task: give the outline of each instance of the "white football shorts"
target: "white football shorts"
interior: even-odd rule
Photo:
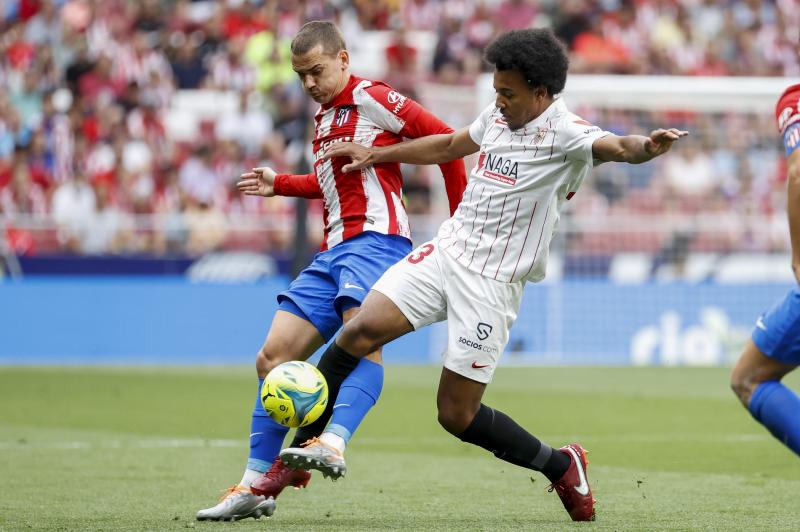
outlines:
[[[418,247],[403,259],[388,269],[372,288],[388,297],[396,304],[415,329],[448,319],[448,346],[443,355],[444,367],[467,378],[484,383],[490,382],[500,356],[509,340],[509,330],[517,316],[525,281],[510,283],[500,282],[471,271],[457,262],[445,251],[439,249],[439,239],[434,239]]]

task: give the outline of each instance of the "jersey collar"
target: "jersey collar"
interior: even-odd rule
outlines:
[[[346,85],[340,93],[329,102],[321,106],[322,110],[325,111],[332,108],[347,105],[353,105],[353,97],[352,93],[356,86],[363,79],[351,74]]]
[[[552,120],[555,116],[567,111],[566,104],[561,96],[555,98],[553,102],[537,117],[524,125],[524,128],[540,126]]]

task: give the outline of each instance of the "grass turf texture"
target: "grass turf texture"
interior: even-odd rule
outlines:
[[[547,481],[538,473],[517,468],[446,434],[436,423],[435,392],[439,369],[431,367],[389,367],[382,398],[356,435],[348,451],[348,477],[334,484],[315,473],[307,490],[288,490],[278,499],[278,510],[272,519],[231,524],[194,522],[195,510],[213,505],[219,490],[239,480],[246,457],[246,439],[256,382],[249,368],[0,368],[0,530],[175,530],[196,529],[343,530],[373,529],[436,530],[561,530],[576,527],[604,530],[711,529],[796,529],[796,495],[800,490],[800,461],[750,418],[727,389],[727,369],[605,368],[547,368],[499,369],[484,401],[508,413],[535,434],[556,447],[577,439],[591,450],[589,476],[600,504],[596,523],[571,524],[556,495],[546,493]],[[798,375],[786,380],[798,390]]]

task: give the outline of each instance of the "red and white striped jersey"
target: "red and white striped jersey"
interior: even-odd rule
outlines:
[[[480,148],[478,162],[472,170],[463,199],[456,213],[442,225],[439,232],[440,246],[462,265],[482,275],[502,282],[539,281],[544,277],[550,242],[563,202],[573,196],[593,166],[592,144],[596,140],[609,134],[568,111],[563,100],[558,98],[542,114],[518,130],[511,130],[496,107],[492,105],[485,109],[469,128],[470,137]]]
[[[315,137],[313,143],[314,173],[303,176],[279,174],[274,183],[275,194],[308,197],[321,197],[324,201],[324,218],[325,226],[322,250],[328,249],[364,231],[373,231],[386,234],[395,234],[410,238],[408,219],[401,199],[402,176],[399,163],[385,163],[343,174],[342,167],[351,161],[345,157],[323,160],[324,149],[335,143],[349,141],[365,146],[385,146],[401,142],[404,137],[414,138],[435,134],[453,132],[447,125],[414,101],[400,94],[384,83],[351,76],[345,89],[330,102],[320,107],[315,117]],[[467,181],[463,161],[457,160],[439,165],[444,176],[452,215],[461,197]]]

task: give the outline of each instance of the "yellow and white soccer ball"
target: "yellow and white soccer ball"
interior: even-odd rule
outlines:
[[[309,363],[300,361],[293,361],[280,364],[271,370],[264,381],[261,390],[262,403],[267,414],[280,424],[293,428],[305,426],[317,420],[325,409],[328,401],[328,386],[324,377],[315,366]]]

